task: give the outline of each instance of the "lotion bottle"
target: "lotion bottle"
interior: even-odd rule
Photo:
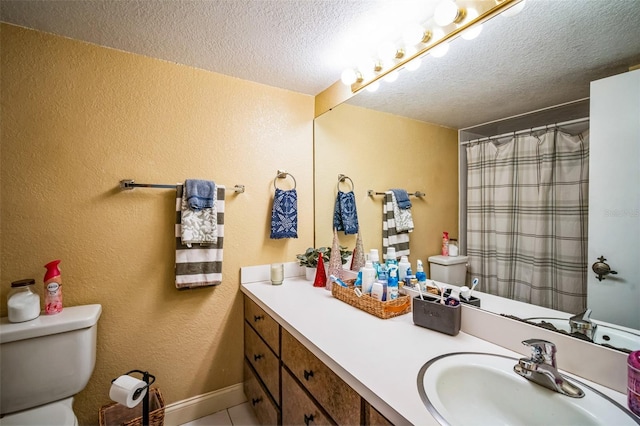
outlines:
[[[424,271],[422,262],[419,258],[417,261],[416,279],[418,280],[418,284],[420,287],[421,291],[426,291],[426,281],[427,279],[426,274]]]
[[[362,292],[365,294],[370,294],[372,286],[375,281],[376,277],[376,271],[372,264],[371,260],[367,260],[364,267],[361,269],[362,275]]]
[[[401,256],[400,262],[398,264],[398,277],[399,281],[404,282],[405,278],[406,278],[407,272],[410,269],[411,265],[409,261],[407,256]]]
[[[58,265],[61,260],[55,260],[45,265],[47,269],[44,278],[44,290],[45,294],[44,299],[45,314],[50,315],[62,312],[63,308],[62,282],[61,275]]]

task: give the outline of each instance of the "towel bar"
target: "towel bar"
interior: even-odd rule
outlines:
[[[373,197],[371,196],[378,195],[385,195],[385,192],[376,192],[373,190],[368,190],[367,192],[368,196]],[[420,191],[416,191],[415,193],[408,193],[409,196],[413,196],[418,197],[420,198],[425,196],[426,194]]]
[[[162,184],[153,184],[135,183],[135,181],[130,179],[125,179],[120,181],[120,186],[119,184],[121,190],[132,190],[137,187],[154,188],[162,188],[175,189],[178,185]],[[234,185],[233,190],[237,193],[245,193],[245,185]]]

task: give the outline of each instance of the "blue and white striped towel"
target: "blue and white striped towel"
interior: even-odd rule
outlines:
[[[192,244],[191,248],[182,243],[181,217],[182,213],[184,185],[176,185],[176,223],[175,230],[176,248],[175,281],[177,289],[182,289],[218,285],[222,283],[222,266],[223,254],[225,187],[217,184],[216,205],[217,220],[216,227],[217,237],[215,242],[207,244]]]

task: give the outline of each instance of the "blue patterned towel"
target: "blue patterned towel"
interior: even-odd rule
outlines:
[[[354,191],[346,192],[338,191],[334,209],[334,215],[333,226],[338,231],[343,231],[346,235],[358,233],[359,228]]]
[[[185,180],[185,198],[190,209],[197,211],[206,208],[212,208],[215,202],[216,188],[215,183],[212,181],[191,179]]]
[[[397,203],[399,208],[402,209],[408,209],[412,207],[407,191],[403,189],[391,189],[391,190],[394,194]]]
[[[272,213],[270,239],[297,238],[297,193],[295,189],[289,190],[283,190],[276,188],[275,191]]]

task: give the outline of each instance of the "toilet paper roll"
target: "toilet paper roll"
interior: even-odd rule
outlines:
[[[128,407],[128,408],[132,408],[142,401],[142,400],[148,389],[144,389],[147,384],[143,381],[127,375],[121,375],[113,381],[109,392],[109,396],[112,400]],[[135,392],[143,388],[139,395]]]

